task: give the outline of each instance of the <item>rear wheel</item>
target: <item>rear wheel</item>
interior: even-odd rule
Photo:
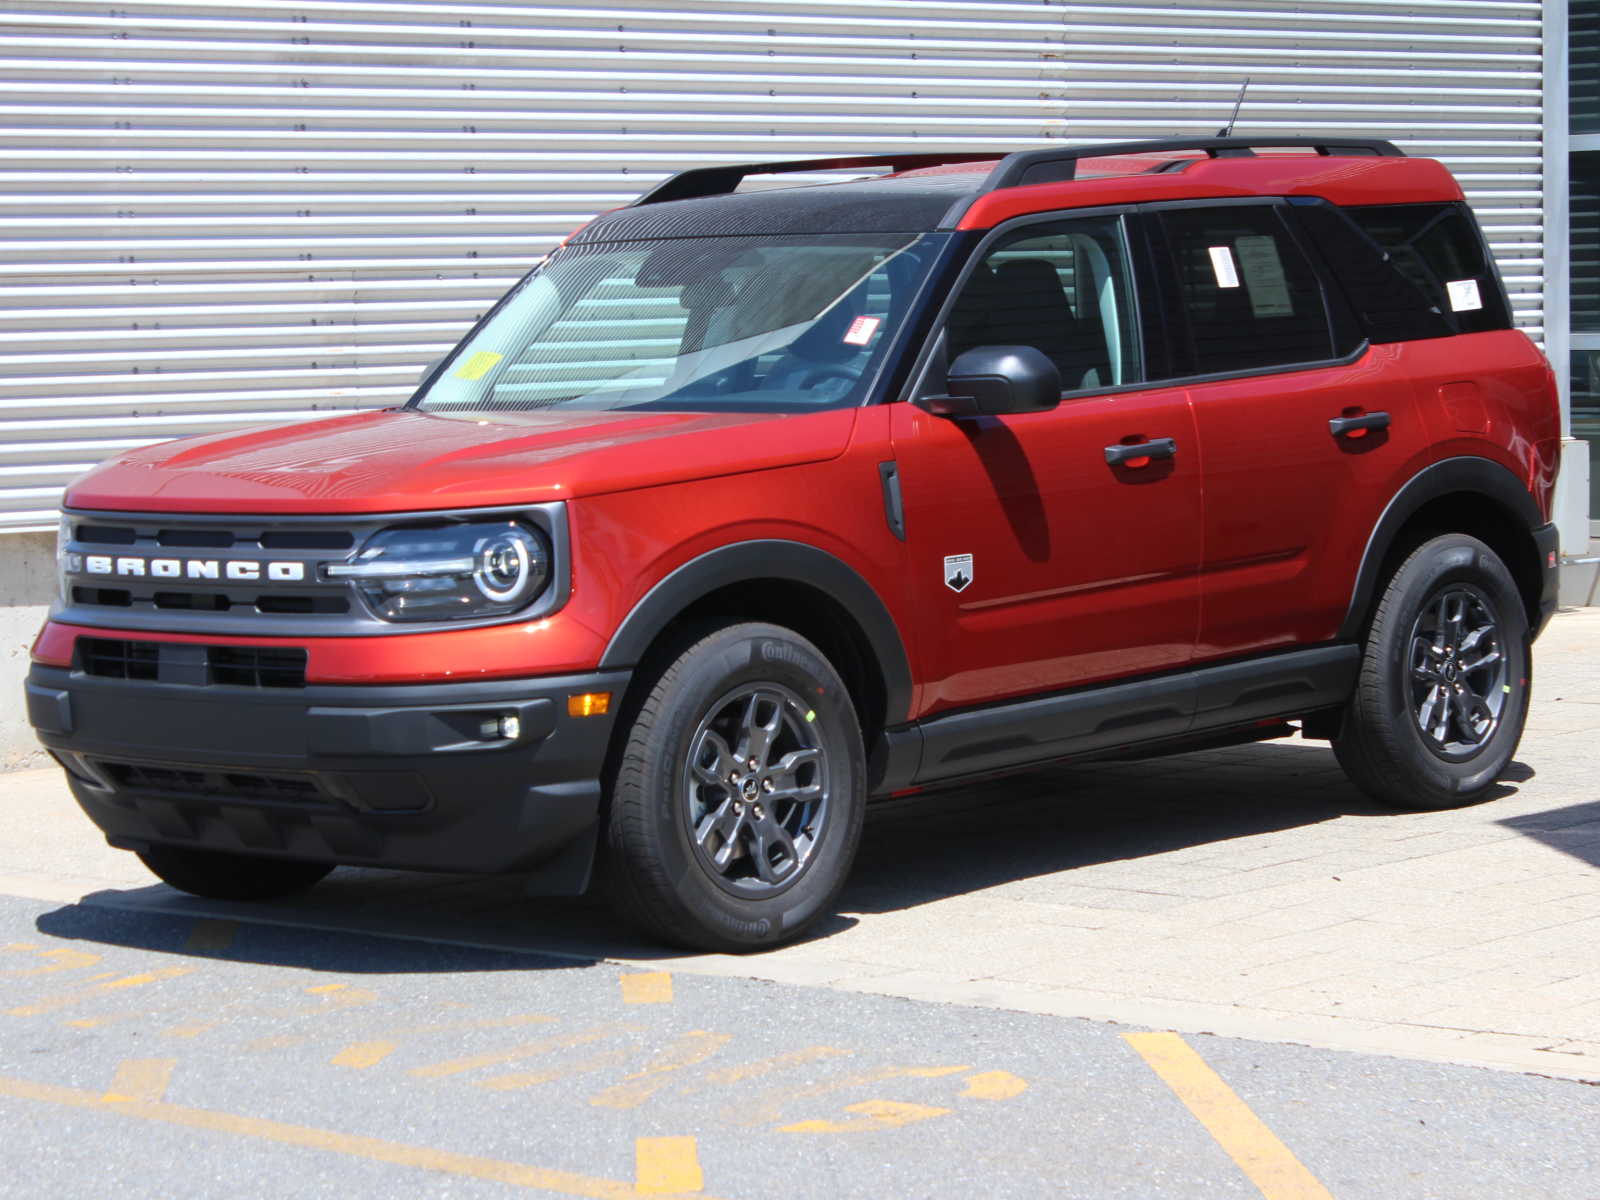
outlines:
[[[292,894],[313,886],[332,871],[332,865],[292,860],[263,858],[187,847],[155,845],[137,854],[146,866],[165,883],[179,890],[205,898],[229,900],[266,900]]]
[[[687,647],[657,678],[632,721],[613,782],[608,837],[607,877],[615,905],[623,916],[660,940],[697,949],[746,952],[792,940],[829,909],[848,875],[859,841],[865,798],[865,770],[861,734],[851,699],[834,668],[809,641],[778,626],[750,622],[721,629]]]
[[[1529,629],[1523,601],[1506,566],[1487,545],[1465,534],[1449,534],[1427,541],[1404,562],[1389,581],[1370,627],[1356,691],[1348,705],[1333,749],[1349,777],[1370,796],[1391,807],[1416,811],[1457,807],[1485,800],[1516,751],[1526,717],[1531,675]]]

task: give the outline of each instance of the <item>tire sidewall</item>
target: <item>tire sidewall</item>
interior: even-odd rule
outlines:
[[[1465,534],[1438,538],[1422,547],[1398,572],[1391,586],[1400,590],[1401,602],[1392,610],[1375,647],[1382,676],[1384,710],[1391,747],[1436,802],[1469,803],[1488,790],[1505,770],[1519,743],[1529,703],[1531,647],[1523,601],[1507,569],[1489,547]],[[1505,685],[1510,688],[1495,732],[1473,757],[1452,763],[1430,750],[1411,710],[1410,636],[1427,603],[1444,587],[1463,583],[1479,589],[1494,605],[1508,667]]]
[[[643,831],[667,877],[668,889],[686,918],[705,927],[717,940],[742,947],[769,945],[789,938],[821,915],[840,891],[854,859],[864,812],[865,767],[861,736],[853,704],[836,671],[809,642],[776,626],[735,626],[691,649],[662,695],[662,717],[643,739],[644,779],[648,794]],[[683,774],[693,736],[714,702],[732,690],[751,683],[778,683],[808,700],[816,714],[817,734],[828,755],[830,803],[822,832],[799,878],[779,893],[765,898],[737,897],[716,881],[691,844]]]

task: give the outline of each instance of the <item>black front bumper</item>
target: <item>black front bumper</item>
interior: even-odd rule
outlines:
[[[29,717],[40,739],[66,769],[75,798],[114,846],[137,850],[154,843],[326,862],[440,871],[501,872],[529,869],[592,833],[600,812],[602,765],[629,673],[615,672],[509,681],[392,686],[210,687],[104,678],[36,664],[26,682]],[[599,691],[613,694],[609,715],[573,718],[566,707],[569,695]],[[513,714],[520,728],[513,738],[499,736],[494,724]]]

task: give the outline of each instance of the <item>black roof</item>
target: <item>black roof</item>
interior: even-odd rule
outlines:
[[[985,175],[981,172],[913,176],[787,187],[635,205],[604,214],[582,229],[569,244],[702,236],[771,235],[813,233],[916,233],[950,227],[981,189]]]

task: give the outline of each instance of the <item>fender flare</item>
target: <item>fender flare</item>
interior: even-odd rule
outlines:
[[[909,715],[912,686],[909,662],[900,633],[886,606],[866,579],[839,558],[807,543],[774,539],[734,543],[711,550],[675,568],[644,595],[618,626],[599,662],[602,670],[635,667],[664,627],[694,602],[726,586],[759,579],[779,579],[807,585],[823,591],[847,610],[863,633],[877,659],[885,687],[885,724],[891,726],[905,722]]]
[[[1347,613],[1337,635],[1340,640],[1359,640],[1363,633],[1363,618],[1369,610],[1381,581],[1379,577],[1384,562],[1402,527],[1426,504],[1442,496],[1462,491],[1480,494],[1500,505],[1526,532],[1532,541],[1535,530],[1544,524],[1543,515],[1522,481],[1510,470],[1494,460],[1477,457],[1456,457],[1431,464],[1408,480],[1391,499],[1369,536]]]

